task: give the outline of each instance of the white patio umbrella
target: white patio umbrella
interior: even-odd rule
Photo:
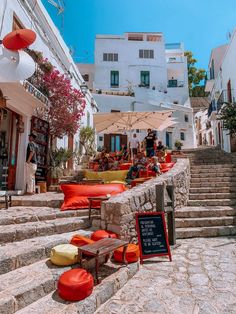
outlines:
[[[26,79],[30,77],[34,74],[35,70],[35,63],[34,61],[26,52],[22,51],[11,51],[5,48],[0,46],[0,82],[14,82]]]
[[[95,128],[98,133],[110,133],[128,132],[134,129],[157,129],[167,120],[169,120],[173,112],[174,111],[168,110],[162,110],[164,111],[140,112],[124,112],[102,113],[98,113],[94,114],[94,124]]]
[[[94,124],[95,128],[98,133],[119,133],[128,132],[130,136],[132,129],[143,129],[141,130],[150,129],[157,129],[167,121],[170,121],[171,116],[173,112],[172,110],[162,110],[164,111],[140,112],[124,112],[102,113],[98,113],[93,115],[94,119]],[[130,157],[133,159],[133,156]],[[132,149],[131,152],[132,155]]]

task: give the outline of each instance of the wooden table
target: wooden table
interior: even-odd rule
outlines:
[[[83,254],[87,254],[95,258],[96,267],[95,268],[96,281],[99,283],[98,273],[99,267],[99,257],[105,255],[109,255],[115,251],[117,249],[121,247],[125,247],[124,248],[122,256],[123,261],[127,266],[127,262],[125,256],[128,245],[128,242],[126,241],[121,240],[112,238],[107,238],[100,240],[93,243],[78,248],[78,263],[79,261],[81,267],[83,267],[83,261],[84,263]]]
[[[94,201],[101,201],[99,202],[105,201],[109,199],[109,197],[103,196],[105,197],[100,196],[102,197],[88,197],[89,203],[89,221],[91,217],[92,203]],[[97,210],[101,210],[101,208],[94,208]]]

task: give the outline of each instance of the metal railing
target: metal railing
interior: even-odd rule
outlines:
[[[168,86],[166,87],[170,88],[183,87],[184,87],[184,81],[174,80],[176,79],[170,79],[172,80],[168,80]]]
[[[36,87],[32,84],[33,83],[28,81],[30,80],[24,80],[23,83],[23,85],[26,91],[28,92],[33,96],[43,103],[43,104],[48,105],[50,102],[47,96],[46,96]]]
[[[219,112],[223,104],[227,102],[230,103],[230,102],[234,102],[235,98],[234,100],[234,90],[232,89],[228,89],[230,90],[223,90],[220,95],[217,101],[217,111]]]
[[[215,101],[216,100],[212,100],[209,106],[208,111],[208,117],[210,117],[212,112],[217,111],[217,105]]]

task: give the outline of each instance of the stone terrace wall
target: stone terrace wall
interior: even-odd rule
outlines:
[[[174,206],[177,207],[187,205],[189,195],[190,179],[190,167],[188,159],[178,159],[174,167],[166,173],[156,178],[152,179],[129,190],[128,190],[121,194],[113,197],[102,204],[101,213],[101,225],[102,229],[110,230],[120,235],[121,239],[130,239],[133,243],[137,241],[136,237],[135,222],[135,214],[138,212],[144,212],[155,211],[156,193],[155,194],[156,185],[161,185],[165,183],[174,185]]]

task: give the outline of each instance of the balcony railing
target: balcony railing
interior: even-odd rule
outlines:
[[[33,96],[43,103],[43,104],[48,105],[50,104],[48,103],[50,103],[48,98],[40,91],[31,83],[27,80],[24,80],[23,83],[23,85],[26,91],[28,92]]]
[[[184,81],[174,80],[176,79],[170,79],[172,80],[168,80],[168,86],[166,87],[170,88],[183,87],[184,87]]]
[[[223,104],[227,102],[230,103],[235,101],[234,96],[234,90],[232,89],[228,89],[230,90],[223,90],[220,95],[217,101],[217,111],[219,112]]]
[[[174,49],[172,50],[178,49],[182,49],[182,47],[181,43],[169,43],[165,44],[165,49],[171,50]]]

